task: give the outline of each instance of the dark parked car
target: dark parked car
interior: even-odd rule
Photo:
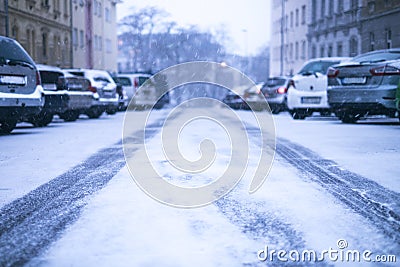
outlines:
[[[58,114],[63,119],[66,121],[75,121],[84,110],[90,108],[93,98],[93,93],[89,90],[88,81],[79,80],[80,78],[63,72],[60,68],[46,65],[37,64],[40,75],[45,97],[45,105],[39,114],[28,117],[27,121],[38,127],[42,127],[48,125],[52,120],[54,115]]]
[[[289,84],[290,78],[282,76],[280,77],[272,77],[267,79],[266,83],[262,86],[261,91],[268,103],[273,114],[278,114],[283,111],[287,110],[286,96]]]
[[[0,36],[0,133],[10,133],[15,127],[18,122],[22,121],[31,116],[38,114],[41,110],[44,104],[44,100],[43,89],[40,80],[40,76],[35,64],[31,58],[18,42],[12,39]]]
[[[400,49],[392,49],[388,50],[382,50],[366,53],[353,58],[350,62],[344,63],[331,67],[328,71],[328,101],[333,111],[340,120],[345,123],[353,123],[363,117],[370,115],[385,115],[390,117],[394,117],[396,113],[396,104],[395,102],[396,92],[400,79]]]

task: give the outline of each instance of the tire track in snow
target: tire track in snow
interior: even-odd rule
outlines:
[[[91,156],[83,162],[65,173],[40,186],[24,196],[4,206],[0,211],[0,266],[20,266],[25,264],[45,250],[49,245],[60,237],[67,226],[75,222],[78,218],[82,209],[86,204],[86,197],[102,189],[126,164],[122,147],[122,140],[112,146],[101,150]],[[145,138],[150,138],[155,135],[162,124],[161,119],[149,125]],[[126,138],[131,142],[139,143],[143,141],[143,131],[139,131]],[[134,149],[130,149],[129,153],[135,153]]]
[[[318,184],[355,212],[367,219],[388,237],[398,244],[400,244],[400,194],[392,191],[367,178],[339,167],[337,163],[333,161],[324,159],[314,152],[302,146],[282,138],[277,138],[277,151],[275,152],[304,174],[302,178],[306,180],[310,180]]]

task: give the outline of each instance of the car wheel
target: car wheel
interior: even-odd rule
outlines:
[[[293,110],[295,111],[290,111],[290,115],[291,114],[293,119],[298,120],[304,120],[307,116],[306,112],[301,111],[297,110]]]
[[[331,111],[321,111],[320,114],[322,116],[330,116],[331,115]]]
[[[29,121],[29,122],[33,124],[34,127],[44,127],[48,125],[48,124],[52,122],[53,118],[53,114],[52,113],[42,112],[44,113],[39,113],[39,114],[32,117]]]
[[[103,113],[103,110],[95,108],[91,109],[89,109],[86,113],[87,116],[91,119],[96,119],[100,117]]]
[[[106,110],[106,113],[109,115],[113,115],[117,113],[118,109],[119,108],[110,108]]]
[[[356,114],[347,113],[345,114],[343,114],[340,118],[343,123],[354,123],[358,121],[359,120],[359,116],[355,115]]]
[[[272,108],[271,111],[272,114],[279,114],[281,110],[280,108],[274,107],[276,108]]]
[[[79,117],[80,113],[79,111],[71,110],[69,111],[67,111],[61,114],[59,114],[60,118],[64,120],[65,122],[69,122],[76,121]]]
[[[4,121],[0,121],[0,134],[7,134],[11,133],[14,128],[16,127],[17,121],[18,120],[6,120]]]

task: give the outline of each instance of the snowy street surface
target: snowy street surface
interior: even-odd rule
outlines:
[[[259,133],[250,111],[237,111],[248,137],[249,157],[247,168],[243,178],[231,192],[212,204],[199,208],[185,209],[168,206],[155,200],[142,191],[131,176],[125,160],[122,146],[123,112],[113,116],[103,115],[99,120],[91,120],[83,117],[75,123],[65,123],[56,119],[46,128],[33,128],[28,124],[19,124],[13,134],[0,137],[0,266],[230,266],[398,266],[400,259],[400,125],[397,119],[373,118],[353,124],[344,124],[333,117],[312,117],[302,121],[293,120],[286,112],[274,116],[276,131],[276,151],[272,167],[263,185],[253,194],[247,193],[258,164],[260,142]],[[180,142],[182,154],[187,158],[196,159],[200,141],[206,137],[215,143],[218,156],[205,174],[187,174],[174,169],[163,157],[161,138],[162,121],[171,109],[154,110],[150,119],[151,130],[146,135],[146,151],[158,173],[167,181],[184,186],[197,186],[209,183],[223,171],[229,158],[229,136],[214,124],[200,121],[182,131]],[[140,143],[140,124],[131,129],[130,142]],[[144,148],[138,146],[128,151],[130,160],[143,160],[138,157]],[[133,117],[139,120],[147,113],[135,110]]]

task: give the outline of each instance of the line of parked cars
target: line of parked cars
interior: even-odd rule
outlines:
[[[306,62],[297,74],[292,77],[271,77],[265,82],[258,85],[259,91],[252,88],[245,89],[240,93],[228,93],[223,102],[233,108],[249,108],[249,106],[257,106],[251,101],[260,101],[254,95],[265,97],[273,114],[277,114],[282,111],[288,111],[294,119],[304,119],[317,111],[323,116],[330,116],[333,112],[343,123],[354,123],[361,118],[371,115],[384,115],[391,117],[400,116],[400,49],[389,49],[370,52],[352,58],[340,57],[332,57],[312,59]]]
[[[141,92],[138,88],[152,75],[146,74],[130,74],[112,75],[105,70],[82,69],[64,69],[35,63],[29,55],[18,42],[10,38],[0,36],[0,134],[9,133],[15,128],[18,122],[28,122],[37,127],[42,127],[48,125],[56,114],[65,121],[76,121],[82,113],[91,118],[98,118],[105,112],[111,115],[120,110],[126,110],[129,102],[133,99],[137,105],[142,106],[147,105],[156,100],[151,90]],[[170,102],[167,93],[156,105],[161,107]]]

